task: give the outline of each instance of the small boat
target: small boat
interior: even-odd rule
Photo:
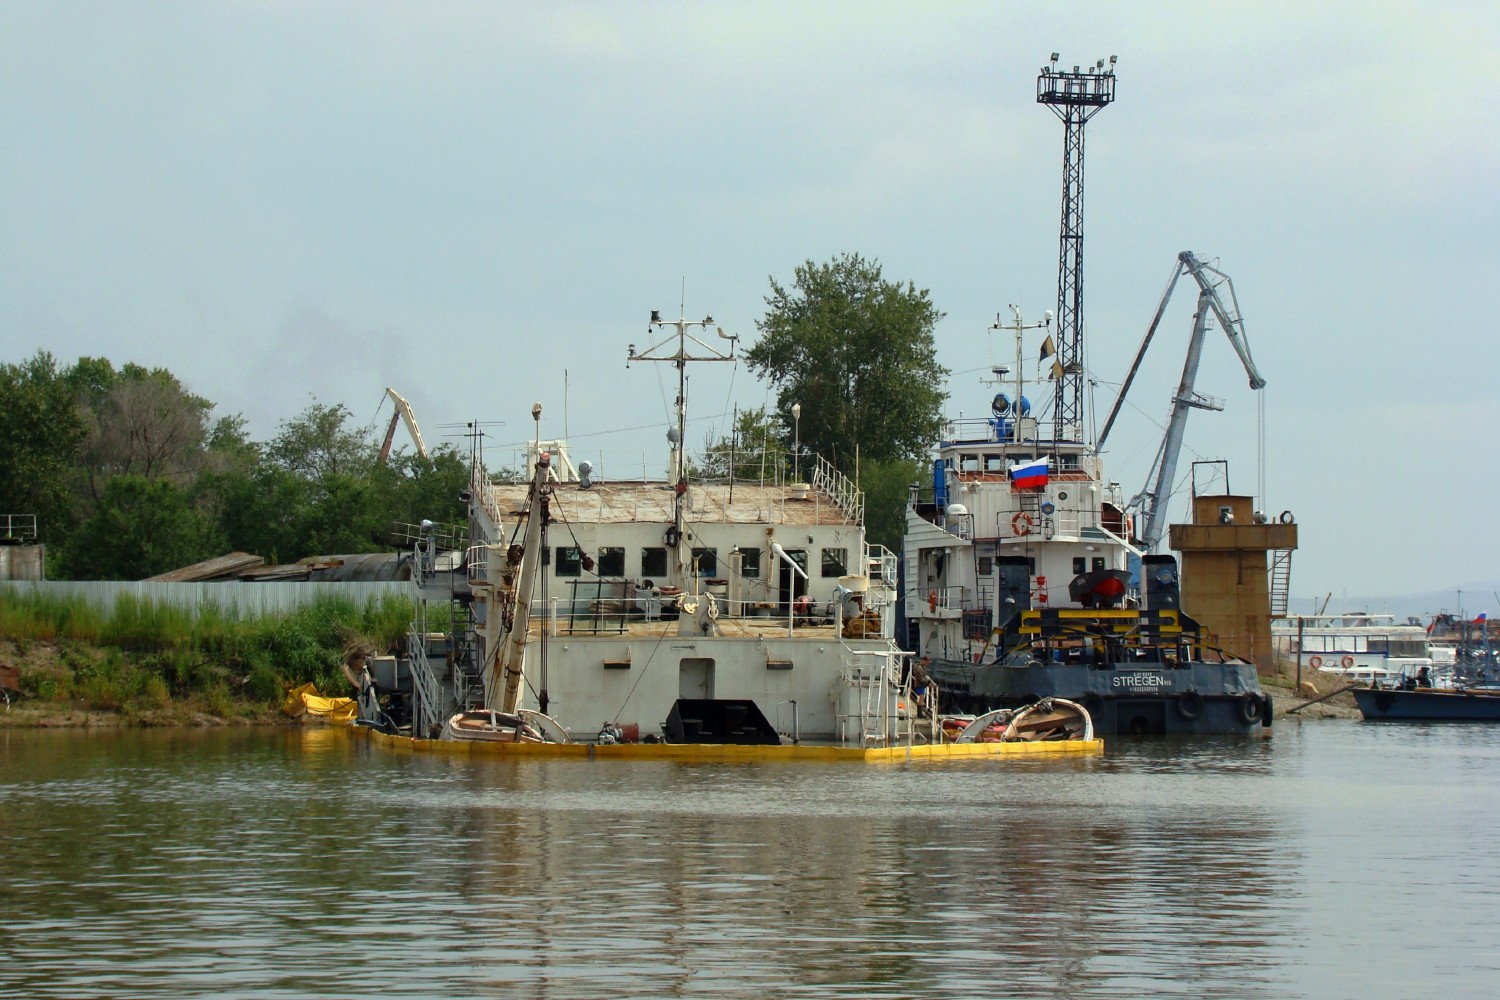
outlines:
[[[1459,689],[1358,687],[1350,689],[1365,720],[1500,722],[1500,689],[1476,688]]]
[[[951,739],[956,743],[983,742],[1031,742],[1069,740],[1092,741],[1094,737],[1092,718],[1083,705],[1061,698],[1044,698],[1032,704],[1016,709],[998,709],[973,718],[958,720],[963,725]],[[944,731],[951,731],[945,724]]]
[[[539,743],[544,741],[540,732],[529,725],[517,714],[484,709],[460,712],[447,719],[443,734],[444,739],[495,742],[524,742]]]

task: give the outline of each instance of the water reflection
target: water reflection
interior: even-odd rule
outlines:
[[[1500,814],[1494,779],[1473,757],[1500,757],[1496,739],[1440,729],[1399,733],[1331,724],[1287,728],[1265,743],[1122,745],[1098,760],[845,767],[485,760],[382,753],[336,730],[0,734],[0,804],[10,859],[0,895],[7,921],[0,991],[32,996],[245,995],[748,996],[1274,996],[1345,992],[1375,973],[1405,983],[1417,970],[1396,945],[1453,911],[1473,921],[1500,879],[1488,865],[1445,876],[1410,849],[1410,802],[1457,825],[1449,851]],[[1461,994],[1493,972],[1476,929],[1419,937],[1443,963],[1423,980]],[[1382,868],[1378,883],[1345,850],[1355,837]]]

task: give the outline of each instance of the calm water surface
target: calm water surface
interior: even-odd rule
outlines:
[[[1173,996],[1210,997],[1479,997],[1500,993],[1500,871],[1491,846],[1500,817],[1500,728],[1320,722],[1282,725],[1268,742],[1114,743],[1104,758],[1084,761],[752,766],[444,759],[382,752],[335,730],[184,731],[102,733],[0,732],[0,995],[21,997],[278,996],[766,997]]]

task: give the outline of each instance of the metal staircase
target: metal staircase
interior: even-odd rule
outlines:
[[[1271,617],[1276,618],[1286,617],[1289,605],[1289,589],[1293,549],[1280,549],[1271,551],[1271,563],[1269,569],[1269,596]]]

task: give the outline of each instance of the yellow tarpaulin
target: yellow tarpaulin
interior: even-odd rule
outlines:
[[[309,715],[333,722],[349,723],[355,719],[357,712],[357,705],[354,699],[346,697],[328,697],[320,695],[313,684],[308,683],[289,690],[283,706],[284,713],[293,716]]]

